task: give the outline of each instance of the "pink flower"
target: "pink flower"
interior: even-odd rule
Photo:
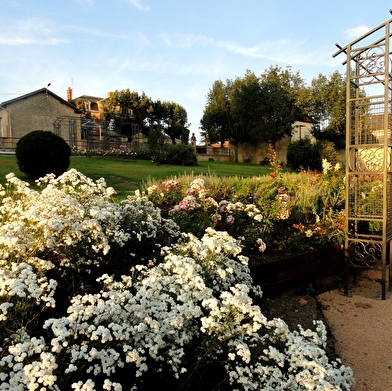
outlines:
[[[180,184],[179,183],[179,182],[175,180],[166,180],[168,181],[164,181],[160,183],[167,189],[165,190],[170,190]]]
[[[205,199],[206,203],[208,203],[215,207],[218,207],[219,206],[217,202],[214,198],[210,197],[209,197]]]
[[[189,203],[187,202],[188,201],[184,199],[179,202],[179,207],[182,209],[187,209],[189,207]]]
[[[223,217],[219,214],[216,214],[212,215],[212,220],[215,221],[220,221],[222,218]]]
[[[226,221],[228,224],[232,224],[233,223],[235,219],[232,215],[228,215],[226,219]]]

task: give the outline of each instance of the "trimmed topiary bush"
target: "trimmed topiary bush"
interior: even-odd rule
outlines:
[[[33,179],[39,178],[51,173],[58,176],[64,173],[68,168],[70,164],[71,149],[62,137],[56,135],[49,131],[37,130],[29,133],[22,137],[18,142],[16,146],[16,155],[17,163],[21,172]]]

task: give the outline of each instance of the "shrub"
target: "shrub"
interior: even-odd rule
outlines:
[[[300,169],[315,169],[321,165],[320,155],[313,145],[310,140],[305,138],[296,141],[292,143],[288,146],[287,155],[287,166],[290,168],[295,170]]]
[[[339,163],[340,163],[340,159],[339,155],[336,150],[335,147],[334,143],[329,141],[318,141],[316,144],[316,148],[318,149],[320,157],[320,167],[322,164],[322,160],[324,159],[328,161],[332,166],[334,166]]]
[[[168,164],[187,166],[198,166],[197,157],[194,148],[190,145],[180,144],[165,144],[165,162]]]
[[[16,155],[17,163],[21,172],[25,173],[29,178],[36,179],[47,174],[53,174],[56,176],[63,174],[68,168],[70,164],[71,149],[64,139],[49,131],[37,130],[27,134],[20,139],[16,146]]]
[[[143,191],[153,203],[172,218],[180,227],[182,231],[189,232],[200,238],[207,226],[226,231],[231,235],[240,240],[245,254],[251,254],[259,249],[264,252],[264,247],[259,244],[261,238],[267,245],[267,252],[275,251],[286,238],[280,237],[278,242],[276,236],[284,232],[293,234],[293,229],[300,232],[306,243],[292,240],[285,245],[286,249],[295,252],[326,247],[340,243],[341,237],[345,235],[340,214],[344,209],[345,191],[344,177],[338,164],[333,166],[323,158],[323,173],[302,170],[298,173],[281,172],[277,175],[248,178],[232,177],[218,177],[214,175],[182,175],[170,180],[159,182],[150,179],[146,184]]]
[[[180,233],[171,220],[165,220],[146,198],[137,194],[119,204],[112,201],[113,189],[107,188],[103,178],[95,182],[73,169],[56,178],[51,174],[39,180],[41,191],[34,191],[12,174],[8,174],[5,188],[0,185],[0,258],[0,368],[1,390],[129,390],[240,390],[350,390],[353,384],[352,371],[338,360],[330,362],[325,352],[326,330],[322,322],[316,322],[313,330],[291,331],[281,319],[268,320],[251,298],[260,298],[260,287],[253,285],[247,258],[241,255],[241,245],[227,233],[208,228],[201,239]],[[191,186],[192,193],[200,198],[205,188],[199,180]],[[172,182],[166,188],[170,191],[176,184]],[[157,263],[157,253],[163,256]]]
[[[318,141],[314,144],[311,143],[309,139],[302,139],[296,141],[289,145],[287,152],[287,166],[295,170],[303,168],[304,169],[322,171],[322,160],[325,159],[334,166],[341,161],[336,150],[333,142],[327,141]]]

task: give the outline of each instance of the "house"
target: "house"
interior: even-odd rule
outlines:
[[[97,146],[105,148],[108,147],[107,143],[126,145],[127,147],[131,147],[131,141],[134,147],[138,146],[146,138],[142,136],[139,137],[138,129],[133,129],[131,124],[127,123],[125,124],[112,120],[106,120],[104,106],[105,108],[105,103],[112,93],[110,91],[107,95],[107,98],[103,98],[89,95],[83,95],[76,98],[72,98],[72,89],[68,86],[67,93],[67,99],[72,102],[85,113],[85,117],[84,124],[82,124],[82,140],[85,133],[84,128],[87,127],[90,139],[89,144],[93,143]],[[131,127],[132,139],[126,135],[124,135],[124,127]]]
[[[104,115],[103,104],[104,100],[103,98],[89,95],[83,95],[73,99],[73,90],[68,86],[67,93],[67,100],[75,105],[83,114],[83,118],[81,126],[81,140],[89,140],[88,145],[83,142],[80,146],[84,147],[88,146],[90,147],[94,144],[99,144],[103,138],[103,133],[108,133],[103,130],[103,125]]]
[[[73,99],[73,93],[72,89],[68,86],[67,93],[67,100],[70,101],[76,102],[82,105],[84,112],[89,113],[92,119],[100,120],[104,119],[104,114],[103,105],[105,100],[104,98],[87,95],[83,95]]]
[[[68,142],[77,143],[80,138],[80,132],[77,128],[77,121],[80,117],[80,112],[75,106],[52,92],[46,88],[43,88],[4,102],[0,103],[0,148],[9,148],[13,149],[20,138],[34,130],[38,130],[53,131],[62,137]],[[75,126],[61,126],[63,122],[70,123]]]
[[[113,131],[108,124],[104,125],[104,117],[103,104],[105,99],[88,95],[83,95],[72,101],[72,88],[67,89],[67,101],[46,88],[38,90],[4,102],[0,104],[0,150],[14,149],[18,140],[26,134],[36,130],[51,131],[65,139],[69,145],[78,149],[93,148],[103,148],[107,149],[123,144],[124,140],[119,133]]]

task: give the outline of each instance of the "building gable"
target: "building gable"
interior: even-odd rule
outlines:
[[[73,105],[52,92],[46,88],[41,89],[4,102],[0,104],[0,117],[6,118],[9,125],[6,133],[2,132],[1,136],[9,138],[18,139],[35,130],[53,131],[54,123],[58,117],[67,116],[79,116],[77,108]]]
[[[1,107],[6,108],[8,106],[20,101],[29,99],[36,96],[40,96],[44,98],[50,96],[59,101],[60,103],[65,105],[72,109],[75,113],[78,113],[78,109],[73,105],[59,96],[55,94],[51,91],[46,88],[43,88],[32,92],[7,101],[2,102],[0,105]]]

